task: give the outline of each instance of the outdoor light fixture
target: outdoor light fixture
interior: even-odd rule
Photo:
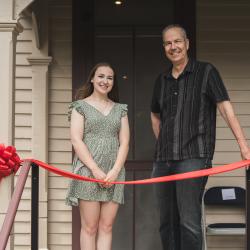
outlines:
[[[120,0],[116,0],[114,3],[117,5],[121,5],[122,3],[122,1]]]

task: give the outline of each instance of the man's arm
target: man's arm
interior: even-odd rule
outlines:
[[[160,129],[160,123],[161,123],[160,119],[160,115],[157,113],[155,113],[151,112],[151,119],[152,127],[154,134],[157,140],[159,135]]]
[[[243,131],[237,118],[235,114],[232,106],[230,102],[231,101],[225,101],[217,103],[217,106],[220,112],[220,113],[232,131],[237,141],[240,148],[241,154],[243,159],[250,159],[250,149],[245,138]]]

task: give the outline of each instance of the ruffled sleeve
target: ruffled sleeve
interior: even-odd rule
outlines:
[[[71,121],[71,117],[73,109],[74,109],[83,116],[84,116],[84,113],[83,106],[79,101],[76,101],[72,102],[69,106],[68,117],[68,121]]]
[[[123,117],[127,115],[128,111],[128,105],[126,104],[120,104],[121,112],[121,117]]]

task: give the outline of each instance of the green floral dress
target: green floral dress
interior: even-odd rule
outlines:
[[[116,159],[119,147],[119,137],[118,139],[121,123],[121,118],[127,114],[127,105],[123,104],[115,103],[108,115],[104,115],[94,107],[83,100],[79,100],[70,104],[69,109],[69,120],[73,109],[74,109],[79,113],[84,116],[84,131],[83,140],[97,165],[106,173],[113,167]],[[66,199],[66,204],[73,206],[78,206],[78,199],[93,201],[111,201],[122,204],[124,203],[124,185],[120,184],[113,185],[109,188],[101,187],[98,183],[76,180],[72,180],[69,185],[68,191]],[[92,173],[78,158],[75,154],[73,162],[73,173],[93,178]],[[121,181],[125,180],[125,170],[123,166],[120,172],[117,180]]]

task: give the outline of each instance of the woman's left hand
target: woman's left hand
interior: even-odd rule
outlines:
[[[105,187],[108,188],[112,186],[113,184],[107,182],[112,182],[116,180],[119,174],[119,171],[115,169],[111,169],[107,174],[105,179],[103,180],[108,183],[101,184]]]

